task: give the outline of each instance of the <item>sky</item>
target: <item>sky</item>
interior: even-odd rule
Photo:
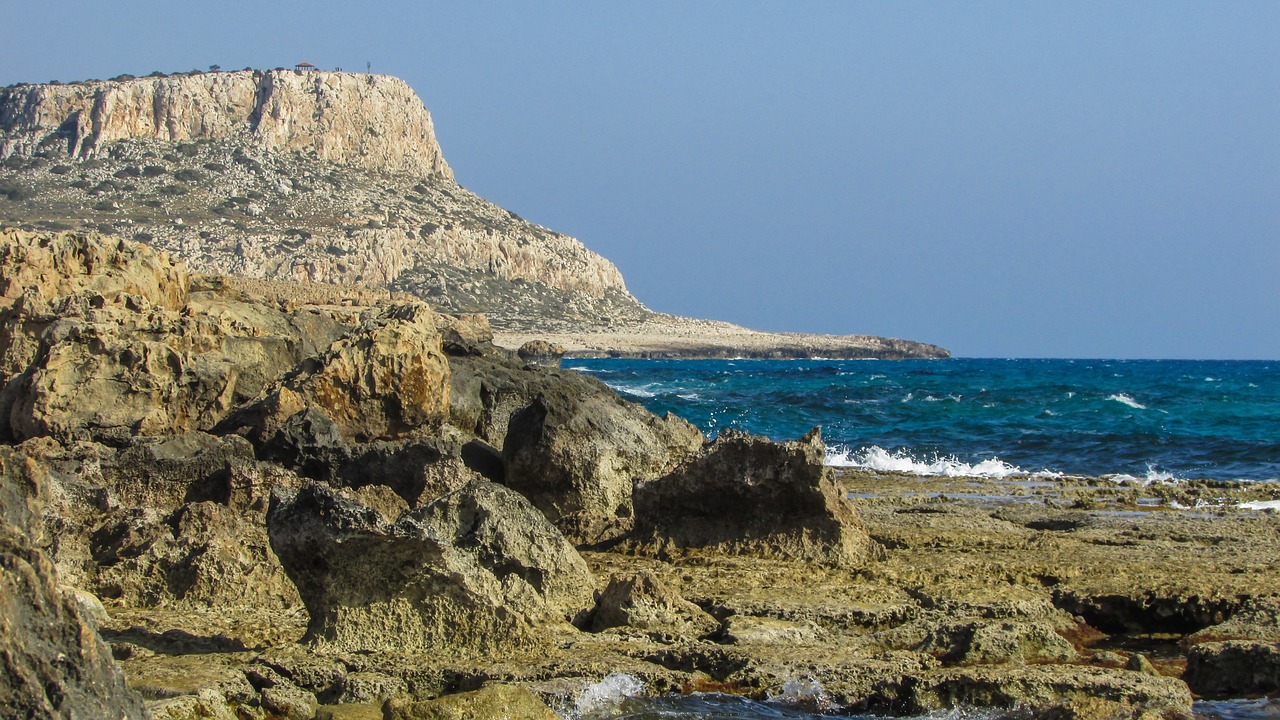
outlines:
[[[60,2],[57,7],[12,1],[0,5],[0,84],[221,68],[290,66],[298,62],[397,75],[412,85],[432,113],[442,146],[460,184],[532,221],[576,237],[620,267],[632,292],[654,310],[725,320],[762,330],[885,335],[940,344],[959,356],[1280,359],[1280,2],[660,2],[216,2]]]

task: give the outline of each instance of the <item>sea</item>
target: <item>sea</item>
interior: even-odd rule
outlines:
[[[779,440],[797,439],[815,426],[822,426],[827,465],[930,475],[1004,477],[1027,476],[1085,476],[1151,482],[1203,479],[1280,482],[1280,361],[1102,360],[1070,359],[955,359],[906,361],[565,359],[562,366],[593,375],[626,397],[658,413],[672,412],[692,422],[711,438],[728,427]],[[562,716],[585,719],[795,719],[828,717],[812,702],[822,689],[792,689],[765,703],[716,694],[646,699],[638,680],[623,676],[607,678]],[[1280,700],[1240,699],[1196,703],[1197,716],[1227,720],[1274,720],[1280,716]],[[981,720],[996,715],[979,709],[961,709],[928,716],[931,720]]]
[[[1005,477],[1015,475],[1128,476],[1144,479],[1280,480],[1280,361],[973,359],[885,361],[811,360],[689,360],[567,359],[563,365],[595,376],[617,391],[659,413],[670,412],[688,419],[711,437],[727,427],[781,440],[798,438],[815,426],[821,426],[830,465],[933,475]]]

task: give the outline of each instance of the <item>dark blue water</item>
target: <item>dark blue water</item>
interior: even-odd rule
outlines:
[[[728,426],[779,439],[795,439],[815,425],[822,425],[831,464],[945,474],[1059,473],[1077,475],[1273,480],[1280,478],[1280,361],[1168,361],[955,359],[926,361],[570,360],[563,364],[595,375],[617,390],[657,412],[671,411],[693,422],[711,436]]]

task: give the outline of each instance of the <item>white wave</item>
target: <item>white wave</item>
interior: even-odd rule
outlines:
[[[1119,402],[1134,409],[1145,410],[1147,407],[1138,402],[1128,395],[1124,393],[1120,393],[1118,394],[1114,394],[1108,397],[1107,400]]]
[[[901,402],[906,403],[911,402],[913,398],[913,392],[908,392],[906,396],[902,398]]]
[[[905,451],[890,452],[876,445],[859,450],[837,450],[828,448],[824,462],[827,466],[853,468],[931,476],[960,477],[986,477],[999,478],[1029,474],[1024,471],[997,458],[987,459],[974,464],[966,463],[954,457],[936,458],[930,461],[918,460]]]
[[[1149,463],[1147,467],[1147,472],[1144,477],[1139,477],[1125,473],[1105,475],[1102,477],[1118,484],[1129,483],[1135,483],[1144,486],[1155,484],[1176,484],[1184,481],[1168,471],[1158,470],[1154,465]]]
[[[953,394],[949,394],[943,397],[939,397],[928,395],[924,398],[924,401],[929,402],[937,402],[948,401],[961,402],[961,397]]]
[[[610,388],[620,393],[631,395],[635,397],[650,398],[656,397],[657,393],[653,390],[654,384],[635,385],[631,385],[623,383],[613,383],[605,382]]]
[[[641,695],[645,689],[644,683],[633,675],[613,671],[599,682],[583,688],[574,698],[572,707],[560,713],[571,720],[599,715],[618,706],[624,699]]]
[[[818,680],[811,676],[787,680],[782,686],[780,694],[768,696],[768,702],[807,707],[819,710],[828,709],[833,705],[829,694]]]
[[[1242,509],[1261,510],[1280,510],[1280,500],[1272,500],[1268,501],[1254,501],[1242,503],[1236,506]]]

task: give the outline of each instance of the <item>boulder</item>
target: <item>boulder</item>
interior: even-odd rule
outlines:
[[[637,483],[634,494],[635,530],[628,544],[638,552],[677,552],[689,549],[704,549],[723,554],[744,554],[843,567],[859,566],[883,552],[868,535],[854,506],[844,498],[824,464],[825,446],[817,428],[799,441],[780,443],[734,431],[724,431],[715,442],[665,476]]]
[[[150,508],[125,509],[111,513],[91,535],[90,546],[96,569],[92,583],[98,594],[133,607],[221,608],[225,610],[292,610],[302,605],[298,593],[270,547],[261,513],[247,513],[216,502],[206,501],[186,504],[169,514]]]
[[[495,480],[502,480],[501,457],[493,448],[483,449],[483,442],[457,437],[425,437],[352,444],[347,442],[337,426],[327,415],[313,407],[308,407],[286,419],[275,435],[262,446],[260,454],[264,460],[279,462],[305,476],[337,486],[355,488],[377,485],[387,486],[412,506],[417,506],[465,485],[483,474]]]
[[[108,647],[98,635],[95,619],[86,616],[76,593],[61,585],[53,565],[31,536],[43,534],[40,501],[43,488],[33,459],[5,448],[0,454],[0,659],[0,717],[141,718],[146,716],[141,700],[128,686]]]
[[[1194,645],[1187,654],[1187,666],[1183,678],[1193,692],[1203,695],[1238,696],[1276,693],[1280,688],[1280,643],[1245,640],[1218,641]]]
[[[271,440],[291,416],[310,408],[330,420],[336,430],[347,443],[399,439],[437,429],[449,413],[450,368],[442,350],[434,312],[423,303],[393,305],[369,318],[322,353],[302,362],[266,392],[265,397],[242,411],[222,425],[219,430],[245,432],[258,446]]]
[[[569,538],[580,545],[591,545],[618,539],[632,529],[634,523],[633,486],[669,473],[679,462],[702,447],[705,438],[693,425],[672,415],[658,417],[639,405],[626,401],[596,380],[575,374],[556,374],[557,382],[544,384],[529,405],[512,414],[503,446],[507,485],[525,495]]]
[[[452,315],[442,313],[438,318],[442,341],[442,348],[447,356],[479,356],[494,352],[496,349],[493,344],[494,335],[486,315],[478,313]]]
[[[319,647],[340,650],[429,652],[435,655],[467,655],[533,643],[534,627],[571,618],[589,607],[592,577],[583,559],[525,498],[501,486],[481,479],[387,523],[377,511],[358,503],[325,484],[310,484],[297,491],[281,490],[273,496],[267,520],[272,546],[297,586],[311,617],[306,639]]]
[[[158,435],[212,428],[232,406],[237,373],[235,366],[217,352],[182,347],[193,338],[176,313],[140,306],[133,308],[109,307],[56,321],[44,333],[39,351],[20,380],[10,387],[10,426],[18,439],[48,435],[66,442],[90,439],[119,445],[135,435]]]
[[[652,573],[640,572],[614,575],[598,600],[592,618],[591,629],[596,632],[615,627],[629,627],[644,631],[664,640],[684,639],[695,640],[719,631],[720,622],[696,605],[690,602]]]
[[[543,340],[532,340],[521,345],[517,352],[518,357],[528,365],[544,367],[559,367],[566,350],[563,346]]]

